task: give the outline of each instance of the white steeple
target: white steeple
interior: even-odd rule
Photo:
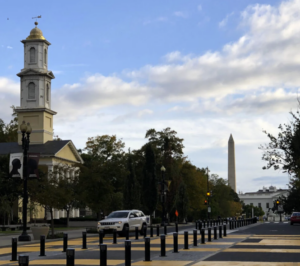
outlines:
[[[20,107],[15,108],[18,115],[19,124],[21,124],[23,120],[30,123],[33,129],[32,133],[31,142],[33,144],[41,144],[53,139],[53,117],[56,113],[51,108],[51,80],[55,78],[52,72],[48,70],[48,48],[50,44],[45,38],[41,30],[37,27],[38,23],[35,21],[35,27],[31,30],[30,34],[26,39],[21,41],[24,45],[24,67],[18,75],[21,79],[21,84]],[[19,144],[21,140],[21,135],[19,131]]]

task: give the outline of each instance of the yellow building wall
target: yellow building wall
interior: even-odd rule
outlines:
[[[31,144],[42,144],[50,140],[53,140],[53,115],[46,112],[22,112],[18,113],[18,129],[19,129],[24,120],[27,123],[25,124],[30,123],[30,124],[32,128],[32,132],[30,135],[30,140]],[[19,131],[18,136],[18,143],[21,144],[21,139],[22,135]]]

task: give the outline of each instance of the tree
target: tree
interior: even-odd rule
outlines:
[[[268,137],[270,140],[269,144],[260,145],[259,149],[263,150],[262,160],[266,161],[267,165],[262,168],[267,169],[273,168],[275,170],[281,169],[285,172],[287,172],[294,177],[298,177],[296,178],[299,179],[300,161],[300,116],[299,109],[296,113],[290,112],[292,119],[288,124],[279,125],[279,132],[277,137],[265,131],[263,131]]]
[[[80,204],[78,193],[79,189],[79,168],[75,166],[61,165],[56,165],[53,172],[50,174],[57,179],[55,179],[57,188],[57,196],[58,204],[57,202],[58,209],[65,209],[67,216],[67,227],[69,227],[69,221],[70,211],[74,208],[79,208]],[[70,171],[75,173],[70,177]]]
[[[5,221],[5,217],[7,214],[11,222],[13,219],[13,214],[12,212],[14,204],[16,204],[18,199],[22,192],[22,180],[17,178],[11,178],[9,175],[9,155],[4,155],[6,156],[0,156],[0,213],[2,213],[3,217],[3,221]]]
[[[180,222],[184,221],[185,218],[186,220],[187,214],[189,201],[187,193],[186,185],[182,181],[179,187],[178,193],[176,194],[174,207],[175,211],[177,210],[179,214],[178,218]]]
[[[17,142],[18,138],[18,133],[17,135],[18,127],[18,122],[17,117],[14,106],[11,106],[11,107],[13,111],[12,117],[13,116],[12,120],[7,124],[6,125],[2,119],[0,119],[0,143],[3,142]]]
[[[251,217],[252,215],[252,210],[253,208],[254,216],[263,216],[265,214],[261,207],[259,207],[251,205],[248,204],[248,205],[243,204],[243,213],[246,214],[247,217]]]
[[[152,215],[152,214],[156,208],[157,202],[157,186],[158,184],[156,176],[156,162],[154,152],[152,148],[152,145],[148,144],[146,148],[145,155],[144,175],[143,176],[143,194],[142,192],[143,198],[142,196],[143,208],[145,212],[146,213]]]
[[[284,212],[290,214],[294,211],[299,211],[300,201],[300,188],[296,187],[291,187],[289,193],[287,197],[282,196],[280,199],[281,200],[283,204]]]
[[[82,154],[82,157],[85,163],[81,166],[79,178],[80,195],[81,201],[85,203],[89,208],[96,212],[99,218],[101,211],[108,212],[113,211],[112,198],[120,198],[120,195],[123,191],[123,187],[124,179],[127,174],[126,165],[126,155],[123,149],[125,144],[114,135],[112,136],[105,135],[88,138],[85,150],[88,154]]]
[[[125,209],[140,209],[140,190],[139,185],[136,178],[135,172],[135,168],[132,160],[133,158],[132,153],[131,155],[130,149],[127,156],[127,169],[128,173],[125,179],[124,184],[124,191],[123,198],[124,205],[123,205]]]

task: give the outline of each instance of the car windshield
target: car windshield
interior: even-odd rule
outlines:
[[[113,212],[106,217],[108,218],[127,218],[129,213],[130,212]]]
[[[292,216],[292,217],[299,216],[300,216],[300,213],[298,211],[297,213],[293,213]]]

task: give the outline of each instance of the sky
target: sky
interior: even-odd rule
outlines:
[[[300,82],[300,0],[277,1],[227,0],[151,0],[71,1],[51,0],[51,4],[33,0],[29,2],[0,0],[0,117],[7,123],[11,118],[11,105],[20,106],[20,81],[16,75],[23,67],[23,44],[19,41],[26,39],[34,25],[35,17],[41,15],[38,26],[51,44],[48,51],[48,67],[56,77],[52,82],[52,109],[58,112],[54,119],[54,131],[61,139],[71,139],[78,149],[84,149],[87,138],[107,134],[116,136],[124,141],[127,149],[138,149],[146,142],[145,135],[147,130],[153,128],[159,131],[167,127],[176,131],[178,136],[184,139],[184,153],[193,164],[200,168],[209,167],[211,173],[227,179],[228,152],[228,140],[231,133],[235,142],[237,192],[252,192],[271,185],[286,189],[290,177],[281,171],[263,170],[262,152],[258,147],[269,142],[263,130],[278,135],[278,125],[292,121],[289,112],[297,110],[297,99]]]

